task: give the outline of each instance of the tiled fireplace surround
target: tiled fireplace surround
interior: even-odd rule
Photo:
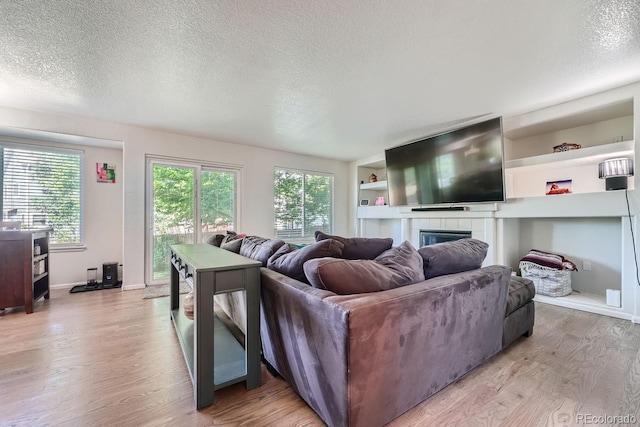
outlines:
[[[496,248],[494,218],[456,218],[430,217],[428,218],[407,218],[402,220],[407,222],[407,238],[416,248],[420,247],[420,230],[440,230],[463,231],[471,231],[471,237],[489,243],[491,247]],[[495,253],[488,253],[484,265],[488,265],[495,264]]]

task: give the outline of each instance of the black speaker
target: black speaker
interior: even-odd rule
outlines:
[[[606,191],[619,190],[623,189],[627,189],[628,183],[627,185],[628,180],[627,176],[615,176],[611,177],[606,177],[605,181],[606,185]]]
[[[103,263],[103,269],[102,284],[103,288],[106,287],[116,287],[119,285],[118,274],[118,262],[110,262],[108,263]]]

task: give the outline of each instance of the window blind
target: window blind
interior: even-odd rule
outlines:
[[[83,152],[79,150],[66,150],[43,146],[16,144],[0,141],[0,157],[2,162],[0,178],[2,182],[1,206],[3,221],[20,221],[23,229],[50,227],[52,231],[50,240],[51,244],[64,245],[77,245],[83,243],[83,219],[82,215],[83,179]]]
[[[308,172],[285,169],[275,169],[274,200],[275,236],[282,239],[289,238],[305,238],[314,236],[315,231],[319,230],[328,233],[332,233],[333,213],[333,176]]]

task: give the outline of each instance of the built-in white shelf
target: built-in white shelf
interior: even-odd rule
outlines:
[[[595,313],[628,320],[632,320],[632,315],[623,311],[623,309],[606,305],[606,297],[594,294],[573,292],[572,294],[562,297],[553,297],[541,295],[535,295],[534,301],[553,305]]]
[[[360,189],[363,190],[387,190],[387,182],[385,179],[384,181],[380,181],[367,183],[360,184]]]
[[[578,149],[511,160],[505,162],[505,168],[510,171],[522,168],[532,169],[537,168],[557,168],[562,167],[564,163],[575,165],[591,163],[597,162],[616,157],[626,157],[634,155],[634,148],[635,144],[634,140],[625,141],[588,147]]]
[[[627,217],[627,207],[624,191],[604,191],[595,193],[569,194],[519,198],[509,199],[507,203],[501,203],[498,210],[495,214],[495,218],[563,218],[616,217]]]
[[[384,206],[359,206],[357,209],[357,218],[362,219],[397,219],[401,218],[400,211],[398,207],[391,207],[386,205]]]
[[[594,294],[574,292],[571,296],[554,298],[537,294],[535,301],[629,320],[640,324],[640,289],[635,281],[635,242],[631,235],[640,221],[640,214],[634,209],[638,203],[637,176],[628,180],[630,192],[605,190],[605,181],[599,178],[598,162],[618,157],[635,158],[635,138],[639,113],[637,95],[640,84],[633,84],[516,116],[504,118],[506,200],[481,211],[473,204],[463,211],[412,211],[410,207],[358,206],[356,212],[356,232],[369,237],[393,235],[394,239],[416,241],[418,229],[425,223],[443,229],[451,224],[471,224],[474,235],[490,244],[488,259],[492,262],[513,265],[523,254],[519,243],[523,230],[530,231],[527,225],[544,226],[551,239],[553,230],[547,230],[553,222],[534,218],[569,220],[575,219],[587,233],[593,224],[615,224],[609,218],[615,218],[620,224],[621,255],[620,265],[614,262],[604,266],[620,273],[615,278],[599,286],[588,287]],[[380,152],[353,165],[353,192],[356,206],[360,200],[368,200],[370,204],[389,189],[387,182],[366,183],[371,173],[386,180],[384,154]],[[571,180],[571,194],[545,195],[548,182]],[[622,308],[606,306],[605,288],[620,289]],[[565,141],[581,143],[584,148],[556,153],[552,152],[554,146]],[[584,259],[593,258],[594,248],[589,248],[589,254],[583,254]],[[548,251],[558,245],[550,240]],[[631,215],[628,210],[627,196],[631,203]],[[584,275],[574,285],[579,286]]]

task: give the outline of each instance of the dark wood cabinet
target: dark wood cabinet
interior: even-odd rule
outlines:
[[[8,230],[0,232],[0,309],[24,306],[26,313],[33,313],[33,302],[43,297],[49,300],[49,230]]]

